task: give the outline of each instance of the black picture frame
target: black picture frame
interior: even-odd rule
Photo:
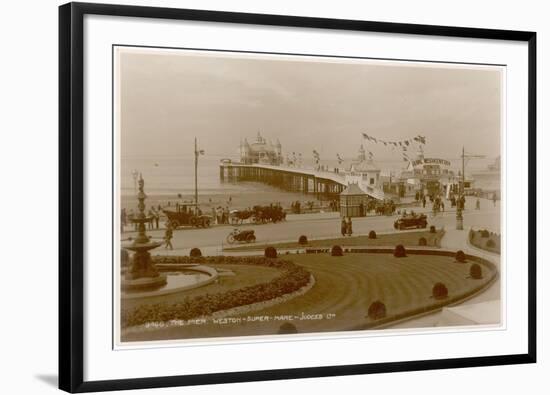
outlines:
[[[82,3],[69,3],[59,7],[59,388],[69,392],[84,392],[256,381],[407,371],[531,363],[536,362],[536,38],[535,32],[423,25],[288,16],[135,6]],[[83,291],[84,279],[83,266],[84,202],[83,187],[84,183],[83,86],[83,19],[87,14],[230,23],[359,31],[516,41],[528,43],[528,203],[528,302],[528,352],[524,354],[366,364],[204,374],[97,381],[83,381]]]

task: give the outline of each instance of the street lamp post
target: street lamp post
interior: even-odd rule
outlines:
[[[463,230],[463,226],[462,203],[462,199],[464,195],[465,171],[465,163],[464,146],[462,152],[462,181],[459,185],[459,197],[457,201],[456,222],[456,230]]]
[[[195,137],[194,141],[194,145],[195,165],[195,175],[195,202],[197,210],[198,208],[198,159],[199,155],[204,155],[204,150],[199,150],[198,147],[197,142],[197,138]]]
[[[135,169],[131,172],[134,182],[134,195],[138,194],[137,193],[137,189],[138,173],[137,169]]]

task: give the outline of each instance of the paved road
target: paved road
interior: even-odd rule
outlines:
[[[334,237],[340,235],[340,219],[338,213],[320,213],[289,216],[285,222],[274,224],[265,224],[261,225],[247,224],[238,227],[242,229],[254,229],[258,243],[265,243],[279,241],[297,240],[300,235],[306,235],[309,239]],[[212,254],[221,253],[226,237],[234,227],[228,224],[227,226],[217,226],[205,229],[179,229],[175,231],[172,243],[174,247],[172,251],[161,248],[154,250],[153,253],[166,254],[187,254],[190,249],[194,247],[202,248],[203,254]],[[500,228],[499,203],[494,207],[492,201],[481,199],[481,210],[472,209],[475,205],[474,200],[469,197],[466,207],[471,207],[464,212],[464,229],[467,230],[471,227],[486,227],[491,230],[499,232]],[[371,230],[375,230],[377,233],[394,231],[393,224],[397,216],[371,216],[360,218],[353,218],[353,235],[366,234]],[[443,226],[447,229],[454,229],[456,225],[456,211],[447,211],[434,217],[428,214],[428,223],[439,228]],[[147,231],[152,237],[161,239],[164,234],[163,230]],[[135,233],[124,233],[123,238],[133,236]],[[426,210],[418,209],[417,212]]]

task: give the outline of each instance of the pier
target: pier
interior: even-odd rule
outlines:
[[[223,161],[220,165],[220,180],[230,182],[247,181],[260,182],[293,192],[300,192],[306,194],[314,194],[319,199],[337,199],[339,195],[347,186],[344,175],[335,172],[323,171],[318,171],[311,169],[289,167],[273,165],[259,164],[246,164]]]

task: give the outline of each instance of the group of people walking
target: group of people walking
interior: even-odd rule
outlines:
[[[216,224],[229,224],[230,222],[230,211],[228,205],[224,208],[220,206],[216,207],[218,208],[212,207],[212,214],[213,222]]]
[[[342,236],[351,236],[353,232],[352,227],[352,222],[351,217],[347,216],[348,217],[342,217],[341,224],[341,232]]]
[[[147,213],[148,223],[148,229],[159,229],[160,215],[162,208],[160,205],[157,207],[151,206]],[[121,213],[121,221],[120,219],[121,232],[124,232],[126,226],[134,219],[136,215],[133,209],[126,210],[126,208],[122,208]],[[134,230],[137,231],[138,229],[138,224],[136,221],[134,224]]]

